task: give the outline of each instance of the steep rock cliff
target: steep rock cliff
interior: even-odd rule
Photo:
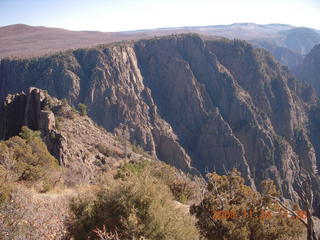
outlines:
[[[314,47],[307,55],[303,61],[302,64],[298,65],[294,70],[294,72],[297,78],[302,81],[306,82],[310,84],[317,90],[318,94],[320,93],[320,44]]]

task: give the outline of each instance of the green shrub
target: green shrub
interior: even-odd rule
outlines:
[[[24,139],[28,141],[33,140],[35,138],[39,138],[41,134],[41,132],[39,131],[34,131],[30,129],[26,126],[23,126],[21,129],[21,133],[19,135]]]
[[[68,100],[65,98],[64,97],[61,101],[63,106],[68,106]]]
[[[133,176],[129,177],[125,180],[118,179],[108,185],[103,187],[89,198],[87,192],[73,201],[72,208],[76,217],[73,226],[75,226],[74,232],[77,239],[85,239],[91,234],[94,229],[105,227],[107,232],[118,232],[122,239],[137,239],[141,237],[151,240],[161,239],[166,240],[172,239],[179,240],[198,239],[198,233],[191,217],[176,206],[173,200],[173,197],[168,187],[155,178],[143,172],[140,176]]]
[[[191,183],[188,179],[180,177],[172,182],[169,186],[171,191],[173,194],[176,200],[182,203],[187,203],[193,197],[195,190],[195,185]]]
[[[264,181],[262,194],[256,192],[249,187],[244,185],[244,180],[238,171],[234,170],[226,176],[220,176],[214,173],[208,175],[207,191],[203,199],[199,204],[195,204],[191,206],[191,213],[195,215],[197,219],[197,225],[202,236],[208,239],[230,239],[237,240],[258,239],[262,240],[277,239],[300,239],[303,227],[298,219],[292,219],[283,215],[283,210],[277,201],[268,196],[278,197],[276,189],[271,180]]]
[[[8,140],[0,142],[0,164],[9,174],[12,182],[23,182],[28,185],[32,185],[39,181],[43,183],[41,191],[45,191],[53,187],[53,185],[56,180],[53,174],[58,169],[58,162],[48,151],[46,146],[40,138],[40,132],[36,131],[33,131],[26,127],[22,127],[21,137],[17,136],[13,137]]]
[[[79,105],[78,103],[78,109],[80,113],[81,116],[86,116],[87,114],[87,106],[84,104],[80,103]]]
[[[126,162],[119,168],[117,173],[115,176],[115,178],[119,178],[124,179],[127,177],[136,176],[138,176],[144,172],[146,172],[150,170],[150,162],[146,160],[141,160],[143,161],[133,162]]]
[[[149,175],[154,177],[160,181],[164,184],[168,186],[176,200],[182,203],[185,203],[197,197],[195,195],[199,195],[201,190],[201,186],[197,185],[197,183],[184,174],[173,167],[162,162],[155,160],[150,161],[148,160],[142,160],[135,162],[127,162],[122,165],[119,169],[115,177],[124,179],[131,176],[138,176],[147,171]]]
[[[42,109],[46,111],[51,111],[53,109],[54,105],[53,101],[49,98],[45,98],[43,102],[43,104]]]

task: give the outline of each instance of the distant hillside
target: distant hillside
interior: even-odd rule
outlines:
[[[153,34],[177,32],[193,32],[204,35],[210,35],[221,36],[232,39],[237,38],[257,43],[267,42],[275,46],[287,48],[298,54],[305,55],[311,50],[313,46],[320,42],[320,32],[317,30],[304,27],[299,27],[283,24],[266,24],[266,25],[251,23],[234,23],[236,24],[226,25],[200,26],[194,27],[165,28],[159,29],[146,30],[132,31],[127,33],[138,33]],[[269,51],[271,49],[265,48]],[[266,47],[262,45],[261,47]]]
[[[165,28],[146,30],[130,31],[126,33],[154,33],[175,31],[196,32],[200,34],[206,35],[210,35],[223,36],[229,38],[238,38],[242,39],[247,40],[262,38],[266,38],[270,37],[279,32],[289,30],[297,28],[291,25],[279,24],[271,24],[263,25],[251,23],[234,23],[236,24],[224,25],[200,26],[190,27]]]
[[[135,37],[131,34],[115,33],[108,33],[93,31],[71,31],[57,28],[37,27],[20,24],[12,25],[0,28],[0,57],[18,56],[21,57],[42,55],[59,51],[82,47],[86,47],[98,44],[122,40]]]
[[[271,52],[282,65],[286,65],[290,68],[301,63],[303,56],[309,52],[313,46],[320,42],[320,32],[316,30],[307,28],[298,28],[293,26],[282,24],[272,24],[262,25],[251,23],[235,23],[237,24],[225,25],[186,27],[137,30],[138,31],[116,32],[111,33],[91,31],[72,31],[56,28],[36,27],[20,24],[3,27],[0,28],[0,58],[14,56],[22,57],[43,55],[59,51],[83,47],[89,47],[94,45],[119,41],[124,40],[132,40],[172,34],[191,33],[195,33],[207,36],[218,36],[232,39],[236,38],[246,40],[254,44],[258,47],[264,48]]]

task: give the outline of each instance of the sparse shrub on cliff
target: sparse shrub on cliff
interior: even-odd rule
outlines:
[[[55,115],[66,118],[71,119],[75,119],[78,115],[80,113],[81,115],[81,112],[79,112],[72,106],[71,107],[68,103],[68,100],[65,98],[61,100],[61,104],[56,106],[55,107],[53,111],[55,114]],[[84,105],[85,106],[83,110],[85,110],[86,106]],[[79,111],[80,111],[79,105],[78,107]],[[86,112],[82,112],[84,113]],[[87,114],[83,114],[85,115]]]
[[[68,106],[68,102],[66,98],[63,98],[61,101],[63,106]]]
[[[46,111],[51,111],[53,109],[54,105],[51,99],[47,97],[47,98],[44,99],[42,109]],[[47,91],[46,94],[48,95]]]
[[[150,170],[150,162],[146,160],[145,161],[141,160],[143,161],[133,162],[126,162],[119,168],[117,173],[115,176],[116,180],[118,178],[120,178],[124,180],[128,177],[134,176],[138,176],[144,172],[146,172]]]
[[[57,111],[56,113],[61,117],[67,118],[70,119],[75,119],[78,114],[77,110],[70,106],[66,103],[66,104],[63,103]]]
[[[21,137],[27,141],[30,141],[36,138],[39,138],[41,134],[41,132],[39,131],[34,131],[30,129],[26,126],[23,126],[21,129],[21,133],[19,134],[20,136]]]
[[[135,145],[131,145],[131,147],[132,151],[143,156],[147,158],[152,158],[152,156],[141,148],[140,146]]]
[[[101,153],[106,156],[112,156],[112,152],[106,144],[100,143],[96,145],[96,147],[100,153]]]
[[[78,103],[78,109],[80,113],[81,116],[86,116],[87,114],[87,106],[84,104],[80,103],[79,105]]]

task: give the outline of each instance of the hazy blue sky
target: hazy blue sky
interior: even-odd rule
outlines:
[[[87,1],[81,0],[0,0],[0,26],[21,23],[37,26],[59,27],[74,30],[122,31],[128,30],[165,27],[210,25],[227,24],[243,22],[253,22],[262,24],[271,23],[285,23],[298,26],[305,26],[320,29],[320,0],[203,0],[91,0]]]

